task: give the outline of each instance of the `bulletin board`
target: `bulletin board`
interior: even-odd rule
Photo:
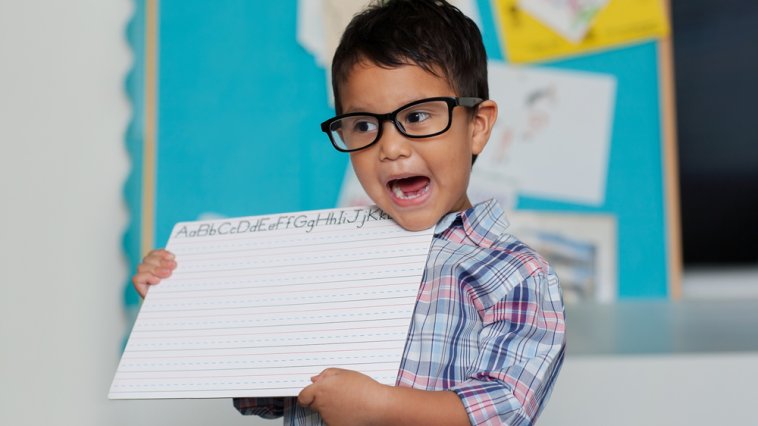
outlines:
[[[348,157],[333,150],[318,124],[332,115],[324,67],[295,39],[299,1],[255,2],[239,0],[202,1],[198,0],[135,0],[135,13],[126,33],[134,54],[134,64],[125,84],[134,113],[125,138],[133,167],[124,188],[131,219],[124,236],[124,247],[133,271],[146,251],[164,244],[174,222],[190,220],[264,214],[333,207],[338,199]],[[534,197],[519,197],[518,209],[586,213],[610,213],[618,219],[618,298],[666,298],[678,295],[679,267],[674,144],[669,41],[662,39],[541,63],[541,67],[613,74],[617,81],[616,102],[605,200],[602,205],[590,207]],[[487,54],[493,59],[508,60],[503,52],[490,0],[477,0]],[[139,298],[129,284],[124,287],[127,307],[137,307]]]

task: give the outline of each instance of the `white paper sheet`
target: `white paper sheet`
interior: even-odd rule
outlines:
[[[528,13],[572,42],[577,43],[584,38],[595,17],[609,1],[607,0],[519,0],[518,5]]]
[[[370,0],[298,0],[297,40],[307,50],[315,56],[319,65],[325,66],[327,70],[331,68],[331,61],[340,39],[344,30],[354,16],[364,10],[370,4]],[[454,0],[450,2],[481,27],[479,13],[475,0]]]
[[[108,394],[111,399],[194,398],[276,396],[296,396],[324,368],[337,367],[360,371],[385,384],[394,385],[434,229],[414,233],[404,230],[375,206],[205,221],[177,223],[166,247],[176,255],[178,266],[171,278],[150,289],[142,306]]]
[[[298,0],[296,39],[306,50],[313,55],[318,65],[324,67],[326,71],[326,82],[328,101],[330,105],[334,107],[333,92],[331,86],[331,62],[335,51],[344,30],[354,16],[364,10],[370,4],[370,0]],[[481,21],[475,0],[454,0],[450,2],[481,27]]]
[[[297,0],[297,20],[296,39],[308,52],[314,56],[318,65],[324,67],[331,61],[331,57],[327,58],[325,37],[323,9],[323,4],[322,0]]]
[[[607,177],[616,83],[615,78],[605,74],[569,71],[546,68],[508,66],[498,61],[489,61],[490,96],[499,105],[499,115],[488,144],[474,166],[470,187],[499,185],[505,188],[515,185],[517,194],[555,200],[597,206],[604,202]]]

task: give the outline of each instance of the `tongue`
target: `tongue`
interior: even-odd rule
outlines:
[[[414,176],[409,178],[399,179],[393,182],[393,187],[394,187],[400,190],[405,194],[409,195],[417,192],[421,190],[429,184],[429,178],[422,176]]]

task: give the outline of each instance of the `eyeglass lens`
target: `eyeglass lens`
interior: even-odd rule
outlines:
[[[409,136],[421,137],[430,136],[441,132],[447,128],[450,118],[448,103],[442,100],[436,100],[413,105],[397,112],[394,121],[396,128],[402,133]],[[332,123],[329,128],[332,138],[337,145],[344,149],[351,150],[358,149],[370,145],[377,139],[381,124],[376,117],[367,115],[345,117]]]

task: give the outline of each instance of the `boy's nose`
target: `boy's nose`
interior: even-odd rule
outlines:
[[[383,128],[381,137],[378,143],[380,150],[380,160],[395,160],[401,158],[410,156],[411,152],[411,141],[396,128],[393,122],[388,120],[383,123],[384,128]]]

